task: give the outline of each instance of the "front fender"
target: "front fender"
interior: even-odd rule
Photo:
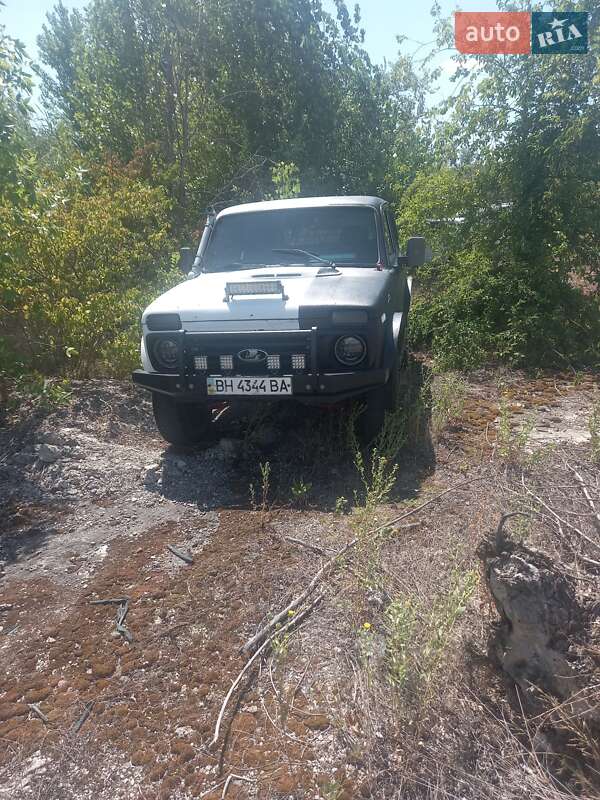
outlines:
[[[383,366],[389,368],[392,363],[396,353],[403,345],[403,341],[406,335],[406,330],[407,322],[412,296],[412,276],[407,277],[404,306],[404,310],[393,313],[391,324],[387,328],[384,347]]]
[[[401,338],[404,334],[405,324],[404,318],[405,318],[404,312],[397,312],[393,314],[391,322],[387,325],[386,329],[383,353],[383,362],[382,366],[387,369],[391,368],[398,349]]]

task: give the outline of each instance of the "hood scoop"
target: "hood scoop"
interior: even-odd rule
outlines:
[[[302,273],[267,273],[263,274],[256,274],[252,275],[252,278],[261,279],[291,278],[302,277]]]

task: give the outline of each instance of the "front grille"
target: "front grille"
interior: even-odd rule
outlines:
[[[184,341],[184,359],[187,368],[191,373],[212,374],[277,375],[290,374],[307,374],[312,370],[311,349],[311,331],[291,331],[284,334],[277,332],[269,332],[234,334],[228,333],[202,334],[186,333]],[[241,359],[239,353],[249,350],[261,351],[267,356],[256,362]]]

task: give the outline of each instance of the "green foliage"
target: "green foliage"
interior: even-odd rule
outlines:
[[[41,411],[50,411],[67,404],[71,396],[71,385],[67,379],[49,378],[37,372],[19,374],[12,383],[9,403],[9,407],[17,408],[24,402],[28,402]]]
[[[431,425],[434,433],[438,434],[445,428],[447,424],[459,418],[463,410],[467,391],[466,383],[458,373],[449,372],[436,376],[432,384],[431,393]]]
[[[31,77],[28,71],[28,61],[22,44],[6,34],[4,26],[0,25],[0,204],[9,203],[17,206],[29,198],[31,191],[31,170],[33,165],[26,150],[26,146],[30,133],[28,116],[30,112],[29,100],[32,86]],[[0,8],[5,4],[0,2]]]
[[[478,585],[479,579],[477,572],[473,570],[463,571],[457,568],[452,571],[448,589],[436,596],[430,609],[425,611],[421,603],[407,596],[399,595],[392,600],[385,612],[386,656],[389,681],[399,690],[411,690],[415,699],[421,704],[425,704],[437,679],[458,620],[465,612],[469,601]]]
[[[372,66],[363,48],[357,17],[353,23],[344,2],[336,2],[336,18],[325,12],[317,0],[240,0],[236,2],[178,0],[167,7],[158,0],[93,0],[85,10],[70,12],[60,5],[51,13],[39,39],[47,107],[52,111],[58,106],[70,125],[78,147],[97,160],[110,151],[126,163],[155,144],[149,180],[164,186],[175,201],[175,220],[187,230],[212,198],[261,198],[270,187],[269,163],[296,164],[307,191],[317,193],[376,190],[385,174],[383,81],[380,70]]]
[[[403,233],[424,234],[431,240],[435,259],[418,273],[421,291],[414,308],[412,334],[418,345],[431,347],[440,368],[477,366],[491,356],[513,363],[596,363],[600,357],[600,307],[598,293],[593,291],[600,270],[600,216],[596,213],[600,191],[600,86],[598,78],[598,35],[593,25],[590,53],[581,57],[557,56],[553,58],[484,56],[469,60],[456,55],[457,89],[442,108],[435,129],[433,156],[402,197],[398,220]],[[451,32],[438,13],[439,46],[447,46]]]
[[[312,489],[312,484],[304,482],[301,478],[292,484],[291,491],[293,499],[298,503],[303,505],[308,502],[308,498]]]
[[[390,683],[400,689],[404,689],[409,677],[410,665],[411,645],[414,639],[417,620],[416,607],[411,599],[400,596],[392,600],[385,610],[386,658]]]
[[[413,58],[403,54],[386,69],[373,65],[365,51],[358,9],[352,16],[343,0],[328,14],[320,0],[236,1],[92,0],[85,9],[68,11],[60,2],[48,16],[39,39],[41,66],[31,66],[21,45],[0,28],[0,301],[2,308],[0,368],[87,375],[98,370],[122,375],[136,360],[136,326],[141,306],[176,279],[169,255],[182,238],[198,238],[199,217],[209,204],[305,194],[386,194],[397,200],[401,238],[422,234],[430,240],[435,258],[419,270],[410,328],[413,343],[431,350],[438,370],[474,368],[493,356],[511,363],[566,364],[575,368],[600,362],[600,103],[598,11],[593,12],[590,53],[548,58],[456,57],[456,88],[449,100],[428,112],[426,100],[438,76],[433,52]],[[47,121],[30,124],[31,69],[40,74]],[[452,45],[452,27],[435,3],[433,11],[439,49]],[[499,1],[500,8],[528,8],[524,2]],[[412,435],[410,419],[403,435]]]
[[[0,267],[0,302],[6,311],[1,330],[3,336],[16,347],[24,351],[26,363],[46,374],[61,372],[79,376],[95,374],[122,374],[138,363],[140,313],[152,298],[175,281],[177,274],[171,262],[171,244],[167,224],[169,203],[160,189],[152,188],[113,165],[88,171],[79,163],[64,176],[46,174],[40,177],[36,202],[19,208],[6,204],[0,207],[0,225],[6,248]]]
[[[272,179],[275,190],[272,196],[273,199],[286,199],[298,197],[301,191],[300,177],[298,168],[295,164],[281,162],[273,167],[271,171]]]

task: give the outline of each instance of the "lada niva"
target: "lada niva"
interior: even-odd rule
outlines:
[[[156,424],[164,439],[178,446],[200,443],[211,421],[211,407],[223,401],[244,398],[287,399],[326,406],[359,396],[365,399],[364,418],[367,438],[374,436],[383,423],[385,412],[396,405],[405,355],[408,314],[411,300],[411,269],[426,261],[425,239],[410,237],[404,256],[400,253],[394,216],[386,200],[368,196],[337,196],[256,202],[226,208],[208,219],[197,253],[182,247],[180,264],[188,279],[158,297],[142,315],[141,368],[133,372],[133,382],[151,391]]]

